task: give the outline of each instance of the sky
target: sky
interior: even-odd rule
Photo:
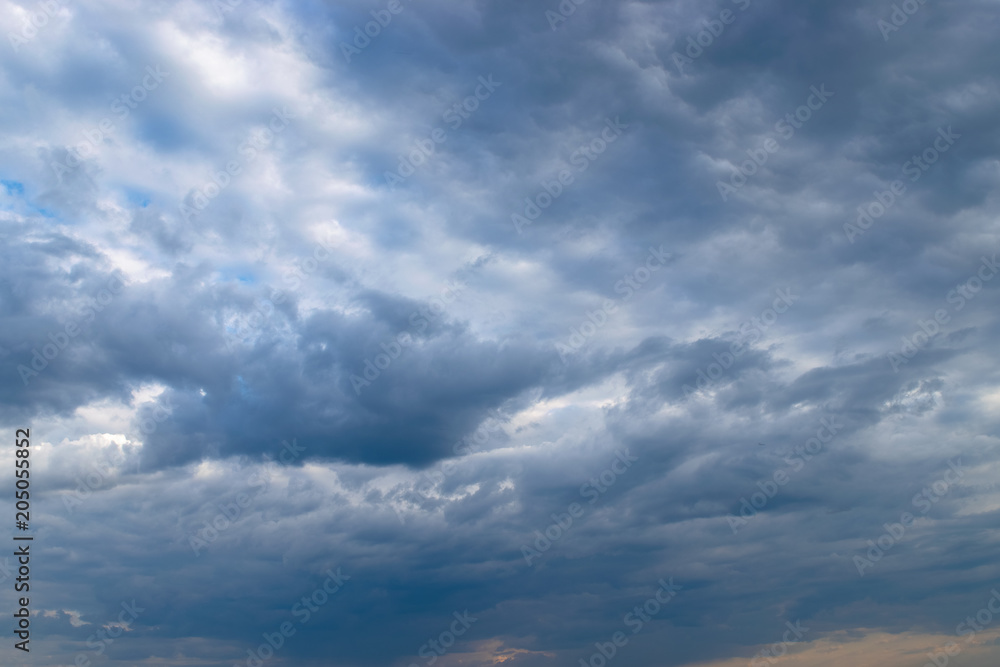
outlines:
[[[1000,60],[997,0],[296,0],[0,0],[0,422],[9,444],[0,450],[0,469],[14,470],[16,429],[31,429],[31,652],[18,650],[9,615],[0,663],[17,667],[675,667],[991,666],[1000,661],[1000,392],[999,317]],[[0,558],[0,599],[6,614],[18,609],[13,549]],[[14,476],[4,471],[1,492],[14,535]]]

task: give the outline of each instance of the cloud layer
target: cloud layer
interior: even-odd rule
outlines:
[[[1000,619],[994,620],[1000,444],[1000,365],[996,356],[1000,156],[995,3],[692,1],[320,1],[37,2],[0,2],[4,56],[0,63],[0,422],[32,430],[38,577],[31,661],[7,644],[2,664],[221,665],[579,665],[767,665],[787,651],[786,665],[923,665],[955,641],[963,665],[996,664]],[[678,587],[669,604],[653,601],[665,582]]]

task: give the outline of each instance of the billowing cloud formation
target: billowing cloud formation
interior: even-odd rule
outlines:
[[[5,644],[3,665],[560,665],[678,665],[793,664],[995,664],[1000,652],[995,480],[1000,464],[997,265],[998,94],[993,3],[692,1],[258,1],[82,2],[1,3],[0,166],[0,421],[33,432],[35,554],[31,659]],[[0,568],[6,591],[13,575],[9,559]]]

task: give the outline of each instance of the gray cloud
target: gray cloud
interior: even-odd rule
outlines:
[[[853,650],[881,632],[931,650],[988,600],[994,583],[999,388],[995,281],[979,272],[996,254],[997,92],[992,4],[975,0],[924,4],[885,38],[894,3],[751,2],[408,2],[348,62],[342,47],[390,8],[388,2],[127,3],[68,3],[2,60],[0,172],[0,420],[33,431],[38,547],[32,665],[106,660],[87,641],[134,599],[145,611],[105,649],[107,664],[239,665],[287,620],[296,628],[265,665],[425,665],[458,611],[478,618],[435,664],[576,665],[620,629],[630,635],[613,662],[641,666],[751,659],[797,620],[811,628],[797,649],[805,665],[829,642]],[[623,620],[670,576],[684,589],[634,636]],[[862,577],[854,562],[906,511],[918,518]],[[338,567],[351,579],[305,621],[292,610]],[[522,554],[575,503],[584,510],[529,566]],[[896,182],[907,187],[855,238],[844,229]],[[966,474],[928,507],[916,500],[958,458]],[[401,183],[385,181],[438,128],[444,138]],[[500,84],[456,128],[448,112],[474,95],[483,76]],[[5,3],[0,28],[19,35],[37,5]],[[949,127],[961,136],[924,171],[913,163]],[[990,665],[994,627],[962,657]],[[607,485],[600,476],[625,449],[637,461]],[[222,514],[225,525],[197,554],[190,541]],[[170,73],[136,102],[148,66]],[[795,115],[820,87],[833,93],[820,107]],[[670,259],[640,280],[651,247]],[[268,127],[276,107],[291,117],[280,133]],[[795,303],[779,312],[775,290],[791,291]],[[626,127],[613,142],[601,133],[614,120]],[[29,664],[8,648],[3,664]],[[746,181],[722,198],[742,167]],[[511,214],[532,218],[518,233]],[[917,336],[943,310],[935,331]]]

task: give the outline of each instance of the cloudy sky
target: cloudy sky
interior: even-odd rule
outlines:
[[[1000,371],[998,306],[1000,5],[994,0],[261,0],[0,0],[0,421],[9,438],[0,466],[14,470],[14,430],[31,428],[31,653],[18,650],[8,621],[0,664],[16,666],[311,667],[671,667],[995,666],[1000,658]],[[4,614],[15,610],[15,558],[0,558]],[[13,535],[13,474],[4,471],[1,491]]]

